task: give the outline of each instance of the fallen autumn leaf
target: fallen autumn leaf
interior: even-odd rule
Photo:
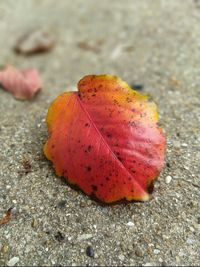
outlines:
[[[53,36],[48,32],[44,30],[40,29],[35,29],[35,30],[28,32],[21,37],[14,48],[14,50],[18,53],[26,55],[30,55],[43,52],[46,52],[50,50],[54,47],[55,43],[55,40]]]
[[[102,201],[108,203],[114,202],[122,199],[131,200],[139,200],[144,201],[148,200],[153,188],[153,182],[159,174],[164,164],[164,153],[166,140],[162,131],[157,125],[158,117],[155,104],[148,101],[147,97],[130,88],[126,83],[117,77],[110,75],[89,75],[80,80],[78,84],[78,92],[67,92],[57,97],[51,105],[46,118],[49,134],[49,138],[44,147],[44,152],[47,158],[52,161],[55,169],[58,176],[63,176],[72,184],[78,185],[86,194],[91,195],[92,194]]]
[[[6,90],[12,93],[16,99],[24,100],[27,99],[31,99],[36,93],[38,91],[42,88],[42,82],[38,72],[36,69],[28,69],[21,71],[10,65],[9,65],[2,71],[0,71],[0,85]]]

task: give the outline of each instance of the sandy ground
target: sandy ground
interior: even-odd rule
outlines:
[[[0,66],[11,63],[20,68],[31,67],[38,67],[44,81],[44,89],[31,101],[17,101],[7,92],[0,90],[0,218],[10,207],[14,207],[13,217],[8,224],[0,226],[0,265],[84,265],[150,265],[161,266],[172,265],[200,265],[200,207],[199,203],[200,197],[199,167],[200,153],[200,106],[199,102],[200,84],[200,1],[183,0],[129,0],[98,1],[88,0],[30,1],[22,0],[18,1],[0,0]],[[47,137],[47,130],[44,120],[49,104],[59,94],[67,90],[75,90],[77,81],[86,74],[110,73],[118,75],[129,83],[139,83],[144,85],[144,92],[150,94],[158,106],[161,124],[167,136],[166,165],[156,184],[156,190],[149,202],[141,203],[118,204],[114,206],[102,206],[82,193],[71,188],[61,179],[56,177],[50,163],[43,157],[42,147]],[[56,38],[57,42],[54,50],[49,53],[28,57],[17,55],[11,50],[19,36],[26,31],[36,27],[46,27]],[[91,245],[90,252],[92,257],[86,256],[86,248]],[[79,44],[85,42],[86,46]]]

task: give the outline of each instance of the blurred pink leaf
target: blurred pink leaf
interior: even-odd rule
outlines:
[[[37,70],[32,68],[21,71],[10,65],[9,65],[2,71],[0,71],[0,85],[6,90],[10,92],[14,95],[15,98],[23,100],[28,99],[32,99],[35,94],[38,91],[42,88],[42,83],[41,79]]]

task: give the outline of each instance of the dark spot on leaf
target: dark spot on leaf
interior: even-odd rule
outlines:
[[[88,147],[88,151],[90,152],[92,148],[92,146],[90,144]]]
[[[108,133],[107,136],[108,138],[112,138],[112,134]]]
[[[92,186],[92,190],[96,192],[98,188],[97,186],[93,185]]]
[[[122,158],[119,156],[117,156],[118,160],[121,161],[122,161]]]
[[[109,181],[111,179],[108,177],[106,177],[106,180]]]
[[[90,167],[92,166],[87,166],[86,168],[88,172],[90,172],[92,168]]]
[[[126,99],[127,103],[131,103],[132,101],[132,99],[128,97]]]

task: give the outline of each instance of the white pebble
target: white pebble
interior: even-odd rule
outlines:
[[[120,254],[118,258],[122,261],[124,261],[125,257],[125,256],[121,254],[121,256]]]
[[[195,224],[193,225],[196,230],[200,230],[200,224]]]
[[[80,241],[90,239],[94,236],[91,234],[83,234],[79,236],[78,239]]]
[[[188,146],[186,143],[182,143],[181,146],[184,148]]]
[[[160,250],[158,249],[154,249],[154,254],[159,254],[160,252]]]
[[[192,226],[190,227],[189,228],[191,232],[195,232],[195,230]]]
[[[169,174],[168,176],[166,176],[165,180],[166,184],[169,184],[171,182],[172,178]]]
[[[19,257],[14,257],[10,259],[7,263],[8,266],[13,266],[19,262]]]
[[[130,227],[133,227],[134,225],[134,223],[130,221],[126,224],[126,225]]]
[[[175,148],[180,148],[181,145],[179,141],[174,141],[173,144]]]
[[[186,241],[186,242],[188,245],[192,245],[196,243],[196,240],[188,238]]]

